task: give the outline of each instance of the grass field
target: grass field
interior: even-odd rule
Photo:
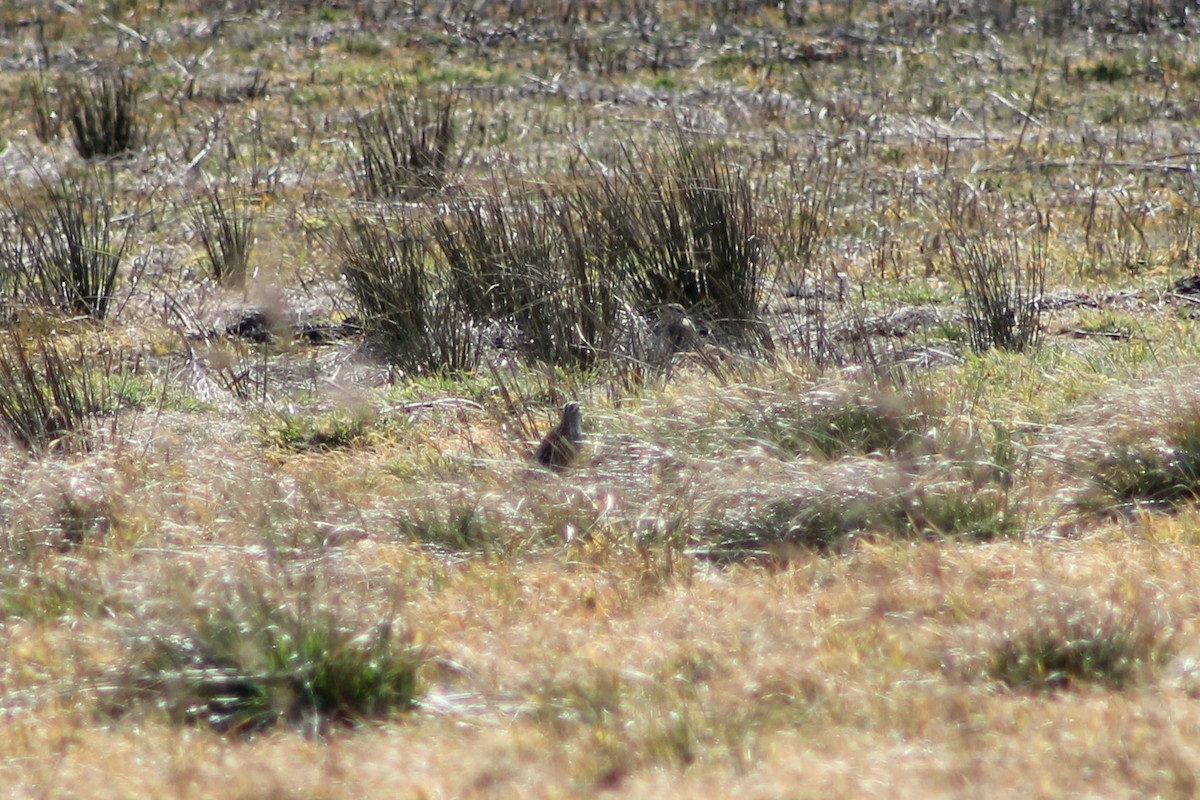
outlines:
[[[1200,6],[1179,0],[818,2],[551,0],[376,2],[158,0],[52,4],[0,3],[0,770],[4,798],[684,797],[1194,797],[1200,777],[1200,278],[1200,90]],[[543,470],[531,457],[568,400],[581,403],[586,441],[566,470]]]

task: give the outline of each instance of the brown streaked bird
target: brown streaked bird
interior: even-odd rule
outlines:
[[[660,308],[658,321],[655,330],[660,340],[660,349],[668,356],[676,352],[696,349],[700,343],[700,337],[698,332],[683,306],[677,303],[670,303]]]
[[[572,401],[564,406],[559,424],[544,437],[536,451],[535,458],[540,465],[559,473],[567,468],[575,458],[583,441],[582,418],[580,403]]]

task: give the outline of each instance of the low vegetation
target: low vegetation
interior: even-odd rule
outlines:
[[[20,796],[360,797],[631,794],[660,797],[932,795],[1191,796],[1198,778],[1193,750],[1200,480],[1197,183],[1186,153],[1198,152],[1194,3],[796,2],[195,3],[42,4],[19,0],[0,9],[3,189],[0,210],[0,784]],[[534,454],[569,402],[582,408],[584,444],[549,470]]]
[[[124,258],[131,241],[129,230],[118,228],[114,206],[116,199],[113,178],[85,168],[77,174],[67,174],[55,179],[41,175],[32,191],[19,194],[10,189],[0,200],[0,214],[9,239],[0,250],[13,298],[102,320],[109,314],[121,275]]]
[[[410,645],[397,640],[390,620],[382,620],[365,633],[348,629],[335,611],[309,595],[293,606],[281,605],[279,598],[266,596],[261,585],[241,583],[225,591],[226,596],[203,600],[192,609],[192,620],[180,628],[167,622],[132,640],[129,665],[110,709],[115,713],[128,711],[132,703],[161,708],[171,721],[207,725],[220,732],[245,734],[283,724],[318,734],[336,723],[360,723],[412,708],[417,698],[417,669],[421,659]]]
[[[70,124],[76,151],[84,159],[127,154],[139,148],[143,137],[142,125],[138,109],[140,86],[126,71],[119,69],[106,69],[96,75],[68,84],[66,91],[66,116]],[[44,110],[37,113],[40,123],[48,121]],[[35,110],[41,104],[35,103]]]
[[[254,230],[254,218],[244,202],[231,193],[211,186],[192,210],[192,222],[198,233],[212,276],[218,283],[235,286],[244,285],[250,260]]]
[[[81,348],[74,353],[65,352],[45,336],[26,341],[14,333],[0,352],[0,423],[10,439],[32,452],[88,450],[92,440],[92,424],[102,409],[101,397],[104,389]]]

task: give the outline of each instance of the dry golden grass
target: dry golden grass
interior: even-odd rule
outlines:
[[[17,337],[46,336],[82,357],[110,403],[85,415],[96,431],[90,450],[36,455],[0,441],[0,797],[118,798],[663,797],[1194,797],[1200,772],[1200,383],[1195,301],[1172,284],[1197,269],[1195,154],[1200,58],[1194,20],[1168,20],[1168,4],[838,3],[642,3],[486,3],[473,15],[448,2],[417,15],[385,3],[170,3],[5,4],[0,13],[0,170],[18,207],[44,182],[85,167],[112,177],[115,226],[131,240],[107,320],[67,319],[0,275],[0,322]],[[304,324],[335,328],[360,311],[340,272],[331,232],[356,212],[423,221],[462,197],[585,184],[632,161],[644,173],[680,140],[715,144],[748,189],[761,228],[762,321],[694,319],[705,341],[663,364],[638,363],[636,340],[581,370],[529,363],[502,319],[477,333],[490,342],[475,373],[407,375],[355,334],[310,347]],[[225,647],[196,622],[228,609],[244,625],[329,619],[353,645],[378,632],[417,663],[416,705],[340,720],[284,713],[261,729],[222,733],[174,707],[171,681],[147,661],[147,644],[171,642],[217,673],[232,649],[250,665],[265,663],[249,634]],[[431,199],[377,206],[354,194],[354,120],[398,85],[415,96],[455,88],[460,168],[425,184]],[[953,237],[1030,237],[1046,237],[1040,344],[1024,353],[973,353],[947,242]],[[46,123],[67,81],[95,65],[133,71],[146,135],[137,153],[89,165]],[[214,281],[192,213],[209,190],[253,214],[254,234],[244,285]],[[582,403],[586,439],[575,465],[555,475],[530,464],[532,450],[567,400]],[[271,342],[253,342],[225,332],[255,310],[276,320]],[[619,308],[631,336],[652,333],[656,310]],[[246,682],[277,688],[280,674],[254,674]],[[260,617],[233,601],[261,599]]]
[[[990,786],[1004,796],[1087,793],[1101,787],[1108,796],[1185,796],[1194,788],[1195,648],[1181,650],[1154,678],[1122,693],[1092,688],[1052,695],[1005,690],[985,679],[965,678],[955,664],[981,654],[1004,627],[1049,612],[1063,596],[1164,616],[1182,640],[1195,635],[1194,548],[1131,541],[1117,530],[1084,541],[956,545],[870,546],[840,560],[814,556],[782,570],[694,568],[670,581],[648,572],[640,557],[614,557],[609,549],[576,547],[518,565],[497,561],[452,568],[395,547],[366,541],[349,547],[341,580],[359,591],[374,578],[405,576],[404,615],[436,658],[427,668],[428,693],[420,710],[400,720],[312,741],[283,730],[243,742],[156,721],[104,723],[82,706],[68,664],[86,674],[109,658],[102,621],[66,633],[49,626],[10,625],[5,657],[10,669],[2,771],[5,784],[57,796],[385,796],[587,795],[602,787],[634,795],[834,795],[959,794],[967,787]],[[60,696],[29,674],[48,669]],[[36,699],[19,704],[20,685]],[[221,567],[213,558],[198,571]]]

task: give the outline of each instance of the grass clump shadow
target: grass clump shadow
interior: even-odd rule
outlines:
[[[219,732],[246,734],[283,724],[312,733],[324,733],[332,724],[353,724],[413,708],[418,696],[417,671],[422,659],[412,645],[396,635],[390,622],[383,622],[362,633],[349,628],[332,608],[319,606],[309,595],[286,604],[247,584],[239,584],[217,603],[194,608],[190,622],[157,630],[135,641],[136,664],[130,668],[111,711],[115,713],[130,700],[152,703],[179,724],[207,724]]]

